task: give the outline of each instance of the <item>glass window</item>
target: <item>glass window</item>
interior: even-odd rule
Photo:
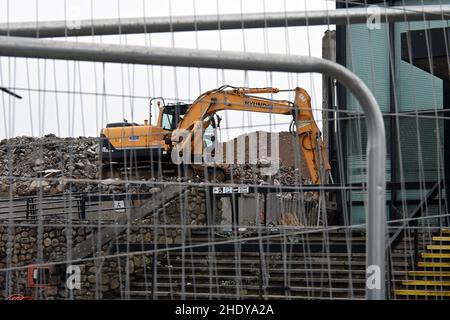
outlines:
[[[185,113],[189,106],[190,105],[180,104],[178,105],[170,105],[165,107],[162,119],[162,128],[166,130],[173,130],[177,127],[179,123],[184,117]]]
[[[162,128],[166,130],[173,130],[173,114],[168,113],[164,113],[163,115],[162,124]]]

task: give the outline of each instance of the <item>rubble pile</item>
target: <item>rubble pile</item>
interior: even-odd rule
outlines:
[[[69,138],[59,138],[51,134],[40,138],[35,138],[23,136],[0,141],[0,192],[8,192],[11,184],[14,194],[23,195],[33,194],[41,190],[45,193],[57,194],[69,189],[76,192],[81,191],[91,192],[92,187],[85,183],[66,183],[66,179],[95,179],[97,174],[98,158],[98,146],[97,139],[89,137]],[[44,180],[32,179],[34,178],[41,178]]]
[[[262,184],[267,183],[275,185],[288,185],[311,184],[311,181],[303,176],[298,168],[283,166],[280,167],[278,172],[274,176],[263,175],[261,172],[261,165],[259,164],[254,165],[247,164],[243,165],[236,165],[231,168],[233,183],[252,184]]]
[[[50,134],[40,138],[21,136],[0,141],[0,194],[6,195],[12,190],[13,194],[19,196],[35,195],[40,192],[47,194],[59,194],[67,192],[79,192],[94,193],[151,192],[155,189],[151,182],[156,179],[147,180],[134,185],[113,179],[97,180],[99,167],[98,138],[90,137],[60,138]],[[263,158],[256,165],[244,164],[233,164],[228,167],[228,183],[261,184],[266,183],[278,185],[287,185],[310,184],[304,168],[296,169],[291,162],[294,141],[290,133],[280,133],[280,155],[279,163],[280,169],[276,175],[268,176],[261,173],[261,169],[271,164]],[[164,181],[177,181],[176,177],[164,177]],[[202,182],[204,179],[194,177],[191,182]]]

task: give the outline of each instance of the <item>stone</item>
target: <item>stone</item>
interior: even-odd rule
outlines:
[[[47,296],[56,296],[58,293],[58,287],[56,286],[49,286],[46,288],[46,292]]]
[[[96,276],[94,275],[89,275],[87,278],[88,282],[92,284],[95,284],[96,282]]]
[[[75,168],[80,169],[82,169],[86,166],[80,161],[76,163],[75,164]]]
[[[29,187],[30,191],[38,191],[41,187],[44,191],[48,191],[51,188],[48,182],[43,180],[44,181],[33,180],[30,185]]]
[[[129,274],[134,273],[135,268],[134,261],[130,259],[128,263],[129,273],[131,273]]]
[[[102,293],[103,292],[107,292],[109,290],[109,286],[107,285],[102,285],[101,288]]]
[[[103,272],[101,275],[101,282],[104,286],[105,285],[109,284],[110,280],[110,277],[104,272],[107,270],[102,270]]]
[[[64,185],[60,183],[58,183],[58,184],[55,189],[56,189],[57,194],[58,193],[62,193],[65,189],[65,185]]]
[[[110,285],[110,289],[113,290],[118,289],[120,287],[120,283],[118,279],[117,278],[113,278],[112,280],[111,278]]]
[[[40,166],[44,164],[44,160],[41,158],[39,158],[35,160],[34,163],[35,166]]]
[[[43,241],[44,247],[48,247],[52,245],[52,240],[49,238],[45,238]]]
[[[140,268],[142,265],[142,258],[138,256],[134,256],[133,259],[134,264],[136,268]]]
[[[197,213],[198,211],[198,206],[195,202],[191,201],[188,204],[188,211],[193,213]]]
[[[161,188],[153,187],[149,190],[149,193],[153,194],[158,193],[162,192],[161,191]]]

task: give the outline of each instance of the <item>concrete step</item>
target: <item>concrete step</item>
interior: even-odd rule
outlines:
[[[446,236],[436,236],[431,238],[433,239],[431,240],[441,242],[446,242],[450,241],[450,237]]]
[[[450,250],[450,245],[427,245],[427,249],[430,250],[440,250],[438,251]]]
[[[425,259],[450,259],[450,253],[421,253],[421,257]]]
[[[410,271],[407,273],[411,276],[432,277],[450,277],[450,272],[434,271],[425,271],[421,270],[423,271]]]
[[[450,263],[448,262],[418,262],[418,267],[433,268],[450,268]]]
[[[419,296],[438,297],[450,297],[450,291],[430,290],[416,290],[403,289],[399,290],[395,290],[394,293],[397,296]]]
[[[426,280],[404,280],[406,281],[402,281],[402,285],[407,286],[432,286],[436,287],[443,286],[450,286],[450,281],[446,281]]]

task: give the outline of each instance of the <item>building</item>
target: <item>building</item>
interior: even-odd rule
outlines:
[[[436,35],[436,46],[443,46],[445,27],[449,27],[449,21],[437,20],[437,21],[382,23],[379,28],[371,29],[365,24],[350,24],[336,27],[336,60],[359,76],[373,92],[384,115],[387,141],[386,177],[388,182],[386,197],[387,201],[386,210],[388,219],[398,219],[404,217],[416,207],[426,197],[429,190],[445,177],[445,163],[449,163],[450,157],[445,151],[450,152],[450,134],[443,135],[448,128],[441,118],[450,104],[449,100],[448,67],[438,74],[435,68],[427,66],[427,61],[435,61],[434,50],[428,39],[431,32]],[[338,85],[335,105],[340,112],[330,112],[329,117],[339,121],[329,121],[328,131],[340,133],[329,134],[330,154],[335,180],[345,183],[361,183],[365,181],[366,156],[365,155],[367,136],[364,128],[365,124],[360,108],[356,100],[346,89]],[[341,203],[349,208],[340,212],[349,212],[349,221],[353,224],[364,223],[365,213],[362,192],[341,193]],[[372,5],[388,6],[409,5],[422,5],[424,1],[418,0],[410,1],[352,1],[352,6],[342,1],[336,1],[336,8],[354,7],[356,2],[362,2],[361,6]],[[426,214],[431,215],[439,212],[444,205],[439,201],[426,207]],[[450,4],[450,0],[428,0],[426,4]],[[447,54],[442,60],[441,66],[448,66]],[[420,50],[422,60],[414,58],[410,53],[419,54]],[[344,166],[338,166],[338,159],[343,159]],[[416,30],[416,40],[410,40]],[[429,50],[423,49],[424,44],[428,44]],[[346,217],[341,217],[343,223]]]

